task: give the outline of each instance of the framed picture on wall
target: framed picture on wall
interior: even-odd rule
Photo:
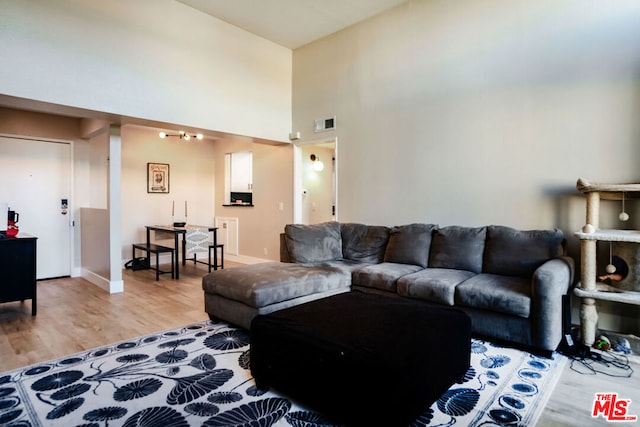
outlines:
[[[157,163],[147,163],[147,193],[169,193],[169,164]]]

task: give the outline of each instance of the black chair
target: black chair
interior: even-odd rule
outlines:
[[[156,281],[158,281],[160,274],[171,274],[172,280],[175,276],[174,269],[174,248],[159,245],[152,243],[138,243],[136,244],[132,244],[132,256],[135,260],[136,256],[136,250],[140,250],[146,253],[148,268],[154,270],[156,273]],[[171,271],[166,271],[160,270],[159,263],[159,256],[163,253],[169,253],[171,260]],[[155,267],[151,267],[150,262],[150,254],[155,254],[156,260]]]
[[[215,271],[219,267],[224,270],[224,244],[218,244],[216,245],[209,245],[209,252],[208,256],[209,272],[211,272],[212,266]],[[217,252],[220,248],[220,264],[218,264],[218,257]],[[213,252],[213,265],[212,262],[212,250]]]

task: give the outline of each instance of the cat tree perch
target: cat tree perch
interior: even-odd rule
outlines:
[[[640,198],[640,183],[614,184],[597,183],[579,179],[576,186],[578,190],[586,196],[586,221],[581,231],[574,233],[580,239],[581,253],[581,280],[579,284],[574,290],[574,294],[581,298],[580,316],[583,342],[587,345],[592,345],[595,339],[598,316],[596,304],[596,300],[603,300],[631,304],[640,305],[640,245],[640,230],[599,229],[600,200],[622,200],[622,210],[619,215],[621,222],[630,219],[624,208],[625,199]],[[627,270],[626,275],[618,280],[611,280],[611,285],[598,280],[596,251],[598,241],[609,242],[610,249],[615,241],[619,253],[615,255],[626,264]],[[607,275],[601,277],[611,277],[618,270],[613,263],[611,250],[609,262],[606,268]]]

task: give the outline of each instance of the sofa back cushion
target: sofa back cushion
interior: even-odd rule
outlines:
[[[443,268],[469,271],[479,273],[482,271],[484,250],[486,234],[486,227],[473,228],[458,226],[450,226],[442,228],[436,230],[433,235],[429,260],[429,267],[434,268]]]
[[[362,224],[350,223],[341,224],[342,250],[342,258],[365,263],[381,263],[384,259],[385,252],[389,237],[389,228],[384,226],[371,226]]]
[[[313,225],[291,224],[285,226],[285,240],[291,261],[297,263],[312,263],[340,259],[342,258],[342,244],[340,226],[339,222],[328,222]]]
[[[483,266],[484,273],[524,277],[531,277],[538,267],[548,260],[562,255],[563,232],[557,229],[547,230],[535,230],[521,231],[509,227],[492,225],[487,228]]]
[[[384,260],[386,262],[417,265],[426,268],[428,264],[429,254],[433,231],[437,229],[437,225],[416,223],[393,227],[390,231],[389,241],[386,248]]]

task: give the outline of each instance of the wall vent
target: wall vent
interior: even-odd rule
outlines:
[[[324,119],[316,119],[315,122],[314,132],[318,132],[335,129],[336,125],[336,118],[334,115],[333,117]]]

